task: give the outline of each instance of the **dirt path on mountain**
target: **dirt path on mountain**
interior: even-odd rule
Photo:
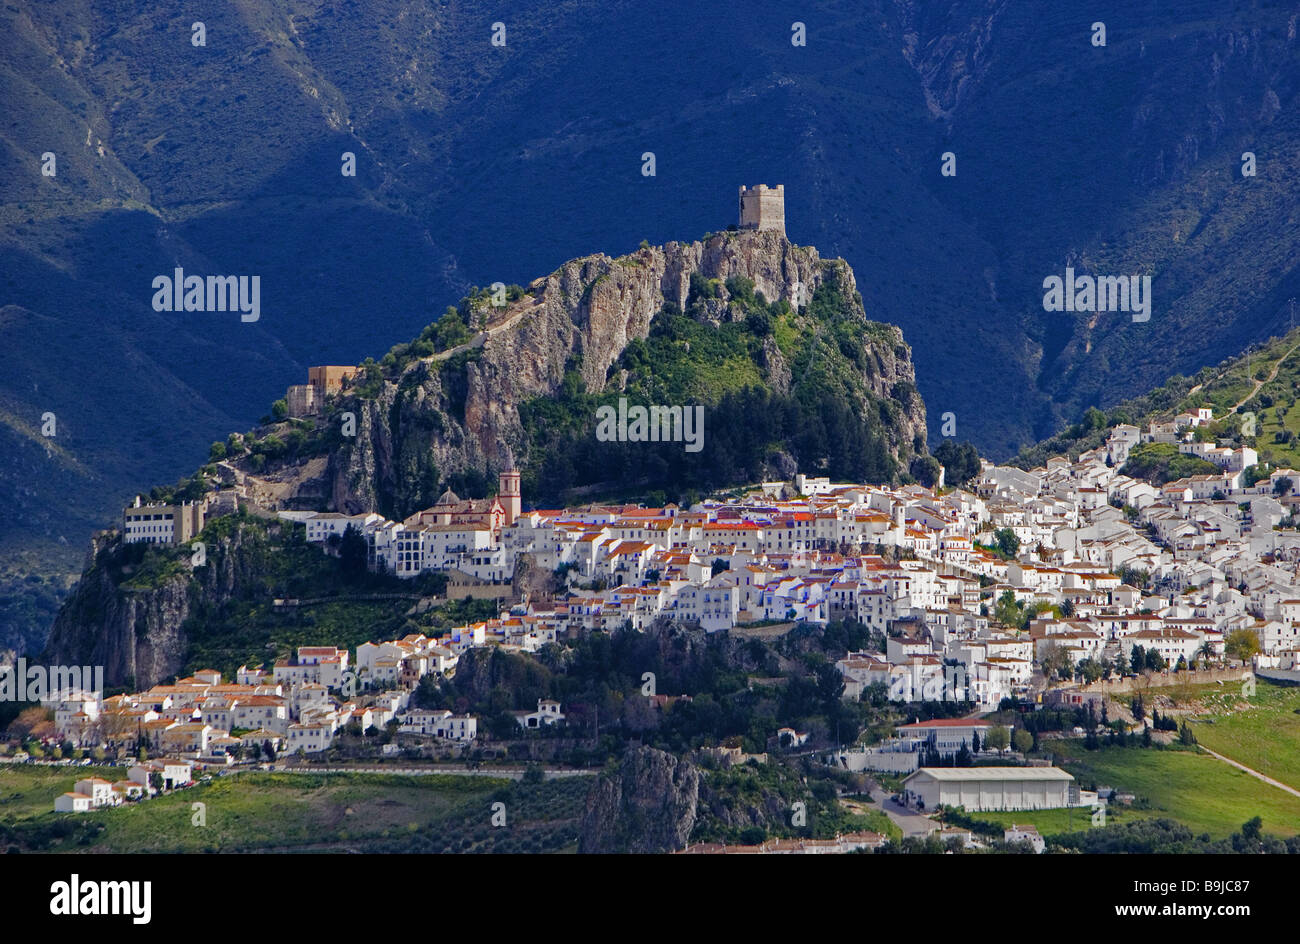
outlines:
[[[1297,343],[1282,356],[1275,364],[1271,372],[1266,379],[1255,381],[1253,391],[1234,406],[1231,412],[1235,412],[1256,396],[1265,384],[1272,382],[1276,378],[1281,366],[1300,348],[1300,343]]]
[[[1265,775],[1234,760],[1200,745],[1202,749],[1212,756],[1234,767],[1255,777],[1260,780],[1295,796],[1300,798],[1300,791]]]
[[[432,360],[436,362],[446,360],[459,353],[483,346],[489,338],[506,330],[518,323],[521,318],[528,313],[540,307],[540,300],[535,300],[532,305],[521,306],[519,310],[498,324],[489,326],[486,330],[480,331],[468,342],[443,352],[433,355]]]

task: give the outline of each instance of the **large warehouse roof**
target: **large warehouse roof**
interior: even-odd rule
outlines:
[[[900,730],[909,730],[939,728],[962,728],[971,727],[975,728],[992,727],[992,723],[978,718],[944,718],[915,722],[895,726]]]
[[[930,775],[934,780],[953,782],[988,781],[1057,781],[1074,779],[1068,772],[1056,767],[982,766],[984,767],[924,767],[915,771],[905,778],[905,782],[921,775]]]

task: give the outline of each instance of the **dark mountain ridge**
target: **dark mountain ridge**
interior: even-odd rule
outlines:
[[[789,6],[768,1],[732,7],[522,2],[505,14],[476,0],[377,9],[344,0],[311,5],[285,0],[242,0],[203,13],[207,46],[191,45],[192,8],[170,0],[146,8],[75,1],[0,7],[0,85],[10,118],[0,137],[0,342],[6,352],[0,397],[0,559],[17,577],[77,568],[84,535],[136,490],[186,474],[225,431],[249,426],[310,363],[345,362],[412,337],[473,285],[522,281],[599,248],[615,254],[731,223],[737,183],[785,183],[789,233],[851,263],[874,319],[901,326],[916,351],[917,385],[933,415],[956,412],[959,434],[995,459],[1054,433],[1089,405],[1109,406],[1280,332],[1300,285],[1297,2],[1097,2],[1086,11],[1010,0],[874,1],[852,8],[816,1],[799,10],[809,44],[792,47]],[[1095,274],[1152,274],[1156,302],[1151,322],[1042,311],[1042,279],[1069,266]],[[193,272],[261,275],[264,313],[256,325],[218,314],[152,312],[150,279],[179,265]],[[0,603],[0,644],[31,635],[30,619]],[[507,45],[491,46],[491,24],[505,17]],[[940,176],[940,155],[956,154],[957,177]],[[1257,177],[1241,177],[1243,151],[1257,155]],[[357,155],[357,177],[340,174],[342,153]],[[40,435],[45,412],[58,416],[58,436]],[[1107,46],[1091,45],[1093,22],[1107,24]],[[57,155],[58,176],[40,175],[45,152]],[[641,175],[644,152],[656,153],[656,176]]]

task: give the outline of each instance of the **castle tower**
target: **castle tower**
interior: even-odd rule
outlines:
[[[743,186],[739,187],[739,227],[743,230],[773,230],[785,235],[784,196],[784,184],[772,188],[761,184],[751,188]]]
[[[506,468],[499,474],[499,486],[498,499],[505,512],[505,525],[509,526],[517,520],[521,513],[521,476],[515,465],[512,452],[507,446],[506,459]]]

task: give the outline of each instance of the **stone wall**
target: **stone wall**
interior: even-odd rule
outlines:
[[[1141,692],[1148,688],[1165,687],[1186,684],[1211,684],[1222,681],[1225,685],[1231,683],[1238,683],[1250,674],[1249,670],[1239,667],[1231,668],[1175,672],[1152,673],[1149,677],[1143,676],[1106,681],[1098,681],[1074,690],[1081,692],[1098,692],[1110,694]]]

